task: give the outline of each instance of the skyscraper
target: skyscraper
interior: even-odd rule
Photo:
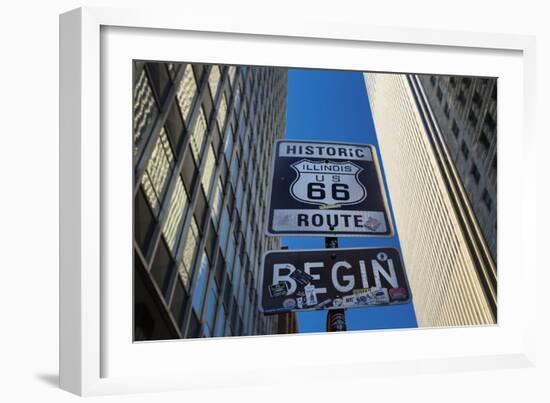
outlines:
[[[496,226],[496,216],[477,217],[475,204],[479,202],[477,194],[469,191],[468,181],[464,174],[470,175],[471,166],[455,162],[456,152],[446,138],[454,136],[455,125],[464,137],[470,136],[469,147],[475,149],[474,142],[480,140],[467,130],[470,126],[491,128],[495,111],[488,101],[481,101],[476,115],[478,120],[467,123],[459,116],[469,116],[465,91],[463,110],[456,107],[451,93],[444,93],[442,86],[435,86],[435,98],[442,103],[442,114],[449,117],[450,124],[442,124],[436,116],[437,110],[424,87],[432,82],[431,78],[422,79],[417,75],[366,73],[365,80],[395,217],[408,276],[413,294],[415,310],[419,326],[455,326],[496,323],[496,267],[488,245],[496,245],[496,240],[486,238],[479,222],[487,222],[489,227]],[[479,182],[489,187],[487,193],[492,197],[489,177],[481,181],[482,171],[478,167]],[[452,77],[435,79],[450,84]],[[488,204],[494,208],[496,204],[496,197]],[[489,168],[483,175],[492,175]],[[485,95],[492,92],[488,87]]]
[[[451,157],[461,178],[481,229],[488,244],[492,257],[496,260],[497,226],[497,134],[496,130],[497,96],[497,80],[488,78],[424,75],[418,76],[431,108],[443,135]]]
[[[284,135],[286,118],[287,71],[279,68],[146,62],[136,61],[134,65],[133,145],[134,163],[134,304],[135,341],[212,336],[275,334],[278,328],[277,317],[260,315],[258,308],[259,271],[262,253],[266,250],[279,248],[279,239],[266,237],[263,233],[267,185],[273,142]]]

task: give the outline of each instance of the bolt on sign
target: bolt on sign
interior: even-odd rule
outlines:
[[[260,310],[266,314],[271,314],[292,311],[300,311],[324,309],[358,308],[409,303],[412,299],[400,253],[397,249],[386,247],[365,248],[269,251],[264,254],[261,275]]]
[[[267,235],[303,235],[334,236],[341,235],[354,236],[359,235],[388,236],[392,235],[392,230],[374,146],[363,144],[278,140],[275,144],[274,158],[270,190]]]

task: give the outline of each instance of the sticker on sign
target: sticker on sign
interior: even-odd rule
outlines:
[[[260,310],[267,314],[295,311],[323,309],[354,308],[410,303],[411,295],[401,257],[398,249],[377,247],[378,248],[357,248],[333,249],[268,251],[264,256],[261,275]],[[272,287],[285,283],[286,289],[284,295],[273,292]]]
[[[268,221],[267,231],[268,235],[307,235],[330,236],[344,235],[355,236],[359,235],[388,236],[392,234],[392,230],[374,146],[366,144],[358,144],[278,140],[275,144],[275,148],[269,196]]]

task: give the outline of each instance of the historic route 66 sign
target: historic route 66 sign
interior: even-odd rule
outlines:
[[[336,162],[314,161],[304,159],[290,166],[297,172],[297,178],[292,184],[290,190],[291,194],[296,200],[311,204],[324,205],[331,205],[335,204],[346,205],[351,205],[356,204],[364,200],[367,195],[366,189],[360,181],[358,175],[363,169],[351,162]]]
[[[340,143],[280,140],[275,143],[274,158],[270,191],[267,233],[271,235],[305,235],[336,236],[340,235],[387,236],[393,233],[376,158],[375,148],[371,145]]]

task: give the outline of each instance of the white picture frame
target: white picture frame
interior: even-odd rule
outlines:
[[[159,11],[82,8],[60,15],[60,383],[63,389],[82,395],[147,392],[238,385],[273,384],[342,379],[351,373],[362,379],[376,376],[529,367],[535,366],[536,292],[514,299],[515,280],[537,277],[536,255],[527,252],[537,231],[532,199],[524,191],[519,209],[506,197],[515,194],[510,183],[530,187],[536,171],[534,152],[535,41],[531,36],[375,27],[314,20],[290,20],[283,25],[270,20],[233,21]],[[174,44],[184,41],[191,61],[386,71],[484,75],[499,76],[499,175],[499,324],[493,327],[425,329],[316,335],[272,336],[145,343],[131,343],[131,283],[126,282],[131,276],[131,217],[124,213],[124,182],[132,173],[127,168],[130,146],[120,164],[113,164],[113,157],[130,144],[131,91],[127,92],[131,74],[130,59],[178,60],[186,55],[175,53]],[[302,351],[340,351],[332,355],[310,355],[305,363],[300,357]],[[504,160],[509,156],[521,158],[521,173]],[[361,346],[370,344],[378,347],[361,355],[353,354]],[[266,365],[268,356],[288,358]],[[504,219],[510,213],[521,217],[514,223]],[[118,271],[108,270],[115,262],[126,269]],[[118,242],[128,250],[113,247],[112,242]],[[128,132],[128,137],[108,135]],[[514,237],[507,231],[515,226]],[[181,355],[185,360],[169,359]]]

